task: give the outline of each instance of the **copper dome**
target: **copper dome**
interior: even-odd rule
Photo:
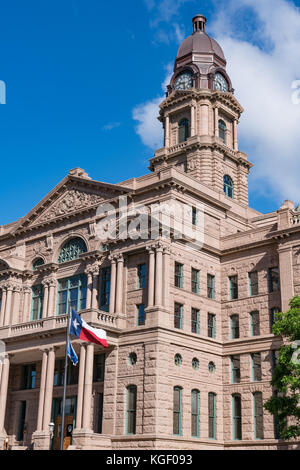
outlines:
[[[200,53],[215,54],[224,61],[226,61],[223,51],[219,44],[214,39],[207,35],[205,31],[206,19],[203,15],[196,15],[193,19],[194,31],[192,35],[185,39],[182,43],[180,47],[177,56],[177,60],[189,54],[194,53]]]

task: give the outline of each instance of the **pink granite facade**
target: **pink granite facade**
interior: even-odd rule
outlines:
[[[70,368],[67,390],[67,417],[74,430],[64,444],[70,449],[286,449],[299,448],[299,443],[278,441],[273,417],[259,406],[259,400],[266,401],[272,393],[270,383],[276,350],[280,347],[280,339],[271,334],[272,314],[275,310],[287,310],[290,298],[300,293],[300,209],[288,200],[275,213],[261,214],[248,206],[248,177],[252,164],[238,146],[238,121],[243,110],[235,97],[220,46],[205,34],[205,18],[198,15],[194,20],[194,34],[181,46],[166,98],[161,105],[159,118],[165,130],[164,147],[154,153],[147,175],[112,185],[93,180],[81,169],[74,169],[34,208],[24,218],[0,228],[0,339],[5,345],[5,359],[0,365],[0,446],[4,448],[6,440],[12,448],[55,449],[58,445],[61,414],[62,378],[67,319],[66,308],[68,298],[87,323],[107,331],[108,350],[74,339],[73,345],[79,357],[79,366]],[[162,203],[170,207],[174,201],[181,207],[201,207],[204,212],[200,222],[191,216],[190,226],[202,225],[204,237],[201,249],[191,249],[186,238],[166,237],[162,232],[157,239],[122,237],[117,232],[115,240],[101,241],[97,230],[105,215],[99,214],[99,206],[105,202],[115,207],[118,218],[120,197],[127,198],[129,210],[142,204],[151,216],[151,205]],[[54,422],[54,435],[50,436],[49,425]],[[134,217],[129,216],[126,225],[134,224]]]

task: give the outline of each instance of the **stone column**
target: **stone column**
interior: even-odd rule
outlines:
[[[5,309],[6,303],[7,291],[5,286],[3,285],[1,286],[2,292],[2,300],[1,304],[0,321],[0,327],[3,326],[4,322]]]
[[[154,247],[148,247],[147,249],[149,253],[149,260],[148,281],[148,307],[152,307],[154,304],[154,296],[155,276],[155,251]]]
[[[155,305],[157,306],[161,306],[162,304],[162,274],[163,248],[159,243],[156,248],[156,263],[155,284]]]
[[[114,256],[110,257],[111,261],[111,281],[110,292],[109,309],[109,313],[112,314],[115,312],[115,301],[116,281],[116,260]]]
[[[42,283],[44,291],[43,294],[43,305],[42,318],[46,318],[47,316],[48,306],[49,290],[49,286],[47,281],[43,281]]]
[[[37,427],[37,431],[42,431],[43,421],[44,402],[45,394],[46,377],[47,369],[47,365],[48,355],[46,350],[44,350],[43,353],[42,361],[41,378],[40,382],[39,403],[38,410]]]
[[[81,344],[80,353],[80,362],[79,369],[78,388],[77,403],[76,422],[76,429],[81,429],[82,425],[83,400],[84,394],[84,380],[85,376],[86,354],[86,344]]]
[[[88,343],[86,351],[85,371],[84,390],[83,410],[82,421],[82,428],[86,430],[90,430],[91,411],[92,403],[92,395],[93,373],[94,347],[92,343]]]
[[[201,122],[200,120],[201,135],[209,135],[209,108],[207,104],[202,104],[201,107]]]
[[[8,283],[7,286],[7,293],[5,309],[4,320],[4,326],[6,326],[10,324],[11,311],[12,299],[13,285],[10,283]]]
[[[5,422],[6,406],[7,401],[8,385],[9,375],[10,363],[10,359],[8,354],[5,355],[4,363],[2,366],[1,380],[0,389],[0,434],[4,434],[5,433],[4,426]]]
[[[163,249],[163,306],[167,308],[169,307],[169,289],[170,281],[169,277],[170,265],[170,249],[171,248],[167,247]]]
[[[50,278],[48,281],[49,285],[48,304],[48,306],[47,317],[51,317],[55,315],[55,312],[54,307],[55,309],[56,292],[57,280],[54,278]]]
[[[55,366],[55,348],[50,348],[48,354],[47,369],[45,387],[44,409],[43,412],[43,420],[42,431],[49,431],[49,425],[51,418],[52,401],[53,391],[54,374]]]
[[[97,309],[99,304],[99,302],[97,302],[98,286],[99,267],[98,266],[94,266],[93,271],[92,293],[92,308]]]
[[[117,313],[121,313],[122,307],[122,301],[123,295],[122,297],[123,291],[123,278],[124,260],[123,255],[119,254],[117,261],[117,277],[116,298],[116,311]]]
[[[196,125],[195,114],[196,109],[194,103],[191,108],[191,137],[195,136],[196,132]]]
[[[85,270],[85,274],[87,274],[87,291],[86,304],[86,308],[89,309],[91,308],[92,302],[92,280],[93,282],[91,269],[90,267]]]
[[[15,285],[13,291],[13,305],[11,317],[11,324],[17,324],[19,321],[20,301],[21,286]]]
[[[168,148],[169,148],[170,144],[170,130],[169,121],[169,117],[168,114],[165,118],[165,147]]]
[[[219,137],[219,112],[217,107],[215,108],[214,109],[215,126],[215,137]]]
[[[30,320],[31,307],[30,303],[31,301],[31,297],[32,289],[28,286],[24,286],[23,289],[23,297],[24,301],[23,306],[23,314],[22,319],[23,323],[29,322]]]
[[[289,303],[291,299],[295,295],[294,290],[293,268],[292,251],[292,246],[283,246],[278,248],[279,258],[280,281],[281,301],[282,305],[281,306],[283,313],[289,309]]]
[[[233,125],[233,147],[235,151],[238,151],[238,138],[237,127],[238,121],[235,119],[234,118]]]

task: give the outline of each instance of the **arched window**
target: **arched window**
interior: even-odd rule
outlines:
[[[189,137],[189,120],[187,119],[182,119],[179,123],[179,127],[178,142],[181,143],[186,141]]]
[[[173,434],[179,436],[182,434],[182,388],[178,386],[175,386],[173,390]]]
[[[219,120],[219,126],[218,124],[219,130],[219,138],[224,142],[222,143],[226,144],[226,130],[227,128],[225,122],[223,120]]]
[[[129,385],[126,390],[127,390],[127,400],[126,421],[126,434],[130,434],[132,435],[136,434],[136,421],[137,399],[137,386],[135,385]]]
[[[87,248],[85,242],[80,238],[73,238],[64,244],[60,251],[58,258],[58,262],[59,264],[76,259],[78,259],[80,254],[83,253],[87,252]]]
[[[192,437],[200,437],[200,428],[199,424],[200,412],[200,394],[199,390],[194,389],[196,390],[192,390],[191,395],[191,433]]]
[[[242,438],[242,411],[241,396],[238,394],[234,394],[232,397],[232,403],[233,425],[233,439],[236,440],[241,440]]]
[[[32,265],[32,269],[34,272],[37,268],[38,267],[45,264],[43,259],[42,258],[38,258],[35,260],[34,261]]]
[[[226,196],[233,199],[234,197],[234,187],[232,179],[227,175],[225,175],[224,178],[224,192]]]

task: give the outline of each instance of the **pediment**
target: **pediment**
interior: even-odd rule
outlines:
[[[120,186],[103,183],[91,180],[83,180],[79,178],[68,176],[52,191],[31,211],[20,222],[16,228],[15,232],[31,227],[37,226],[41,224],[45,224],[59,218],[72,215],[92,207],[96,207],[103,201],[115,198],[125,193],[129,192],[128,188],[124,188]]]

